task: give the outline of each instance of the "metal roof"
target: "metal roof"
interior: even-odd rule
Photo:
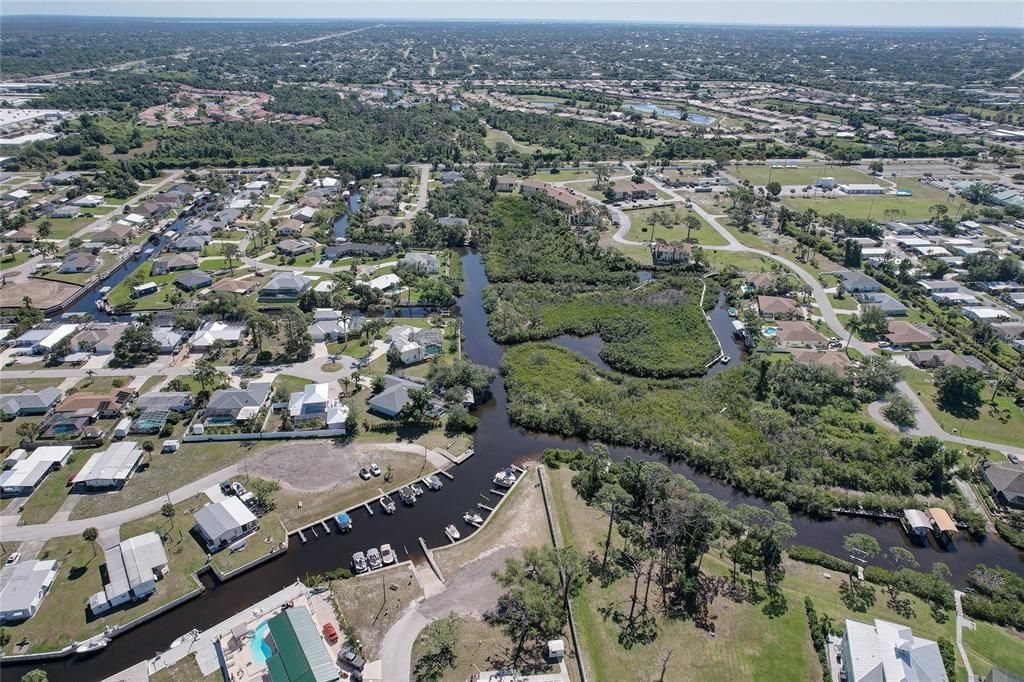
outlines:
[[[129,477],[141,459],[143,452],[134,441],[125,441],[109,445],[107,450],[92,455],[75,477],[75,482],[82,484],[124,481]]]
[[[217,541],[228,532],[244,526],[256,520],[256,518],[248,508],[236,497],[229,497],[218,503],[210,504],[195,512],[194,516],[195,522],[211,541]]]
[[[275,652],[266,662],[273,682],[332,682],[339,679],[339,671],[325,645],[316,624],[305,607],[298,606],[286,609],[267,621]]]
[[[23,611],[26,617],[30,615],[28,611],[38,607],[37,599],[41,601],[40,593],[44,587],[48,587],[53,581],[56,575],[58,564],[53,560],[44,561],[30,560],[25,560],[2,570],[3,585],[0,589],[0,613],[10,614]]]
[[[922,511],[915,509],[905,509],[903,512],[905,518],[910,527],[917,531],[925,530],[926,531],[931,529],[931,523],[927,515]]]
[[[104,590],[107,599],[111,600],[155,579],[155,572],[168,564],[168,558],[159,535],[154,531],[133,537],[105,550],[105,560],[109,581]]]
[[[927,514],[935,525],[940,531],[955,534],[959,532],[957,527],[947,511],[942,508],[934,507],[927,510]]]

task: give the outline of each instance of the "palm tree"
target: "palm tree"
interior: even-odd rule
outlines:
[[[864,327],[859,315],[854,314],[849,316],[846,323],[846,327],[849,332],[849,336],[846,351],[848,358],[849,356],[849,351],[853,336],[855,331],[859,331]]]
[[[690,243],[691,232],[694,230],[698,230],[702,227],[700,221],[695,214],[688,214],[684,220],[687,231],[686,238],[686,242]]]
[[[90,385],[93,381],[96,374],[95,370],[89,369],[86,372],[88,382]]]
[[[95,543],[98,537],[98,529],[94,527],[87,527],[82,533],[82,539],[92,545],[93,553],[93,558],[97,556]]]

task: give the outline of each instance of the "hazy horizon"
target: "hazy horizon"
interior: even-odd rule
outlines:
[[[1024,3],[1007,0],[985,0],[977,3],[921,0],[838,0],[828,3],[811,0],[787,0],[780,2],[758,2],[754,0],[719,0],[715,2],[692,0],[654,0],[645,3],[611,2],[604,0],[563,0],[559,3],[519,0],[498,3],[457,0],[404,0],[380,6],[312,0],[283,10],[280,3],[267,0],[221,0],[214,2],[195,0],[141,0],[131,5],[133,11],[125,13],[125,3],[108,0],[5,0],[0,16],[47,16],[176,19],[239,20],[296,20],[525,21],[566,21],[604,23],[634,23],[784,26],[854,28],[966,28],[1011,29],[1024,27]]]

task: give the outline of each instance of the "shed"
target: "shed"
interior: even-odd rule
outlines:
[[[113,437],[117,439],[123,438],[127,436],[133,419],[126,417],[118,422],[113,431]]]
[[[928,516],[922,511],[915,509],[905,509],[903,512],[904,522],[908,532],[917,535],[925,535],[931,528],[931,522]]]

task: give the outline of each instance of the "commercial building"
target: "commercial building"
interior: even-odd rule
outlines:
[[[266,640],[271,652],[266,662],[272,682],[333,682],[340,679],[340,672],[322,638],[321,632],[307,608],[298,606],[282,611],[267,621],[269,635]]]

